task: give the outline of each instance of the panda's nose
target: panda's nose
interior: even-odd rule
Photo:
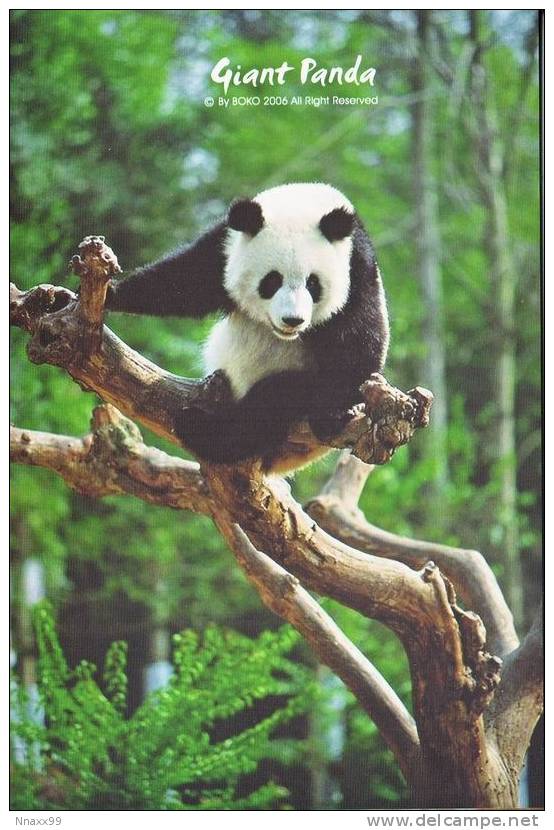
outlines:
[[[304,323],[304,318],[298,317],[294,317],[282,317],[282,321],[287,327],[294,328],[298,327]]]

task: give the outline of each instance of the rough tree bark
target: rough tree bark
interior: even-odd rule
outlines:
[[[324,491],[303,510],[282,481],[264,477],[259,459],[228,466],[185,461],[145,445],[137,428],[122,411],[176,442],[171,425],[176,410],[189,404],[216,407],[229,393],[221,376],[195,382],[168,374],[134,352],[102,325],[102,304],[106,278],[117,271],[117,262],[100,238],[86,238],[77,269],[87,288],[79,298],[62,288],[42,285],[25,293],[11,289],[11,320],[30,333],[29,359],[62,367],[84,388],[96,391],[106,403],[94,410],[91,433],[82,439],[12,428],[11,453],[14,461],[51,468],[78,491],[98,497],[115,493],[129,493],[148,502],[209,514],[264,602],[301,632],[321,660],[344,681],[379,729],[412,789],[414,805],[425,807],[515,807],[523,751],[542,708],[541,641],[538,623],[519,647],[509,611],[493,575],[480,554],[396,537],[368,525],[356,504],[370,464],[385,463],[399,445],[408,442],[417,427],[427,424],[432,395],[419,387],[406,394],[390,387],[382,376],[373,376],[362,387],[359,414],[332,445],[351,448],[352,456],[340,460],[337,470]],[[399,636],[409,659],[412,680],[414,718],[377,670],[345,636],[309,591],[333,598],[390,627]],[[318,443],[305,423],[292,430],[285,447],[296,456],[312,452]],[[463,610],[456,600],[456,589],[470,610]],[[506,661],[504,680],[500,677],[501,655]]]

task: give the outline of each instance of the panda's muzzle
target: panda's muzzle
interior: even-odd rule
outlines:
[[[278,326],[271,322],[272,328],[274,332],[280,339],[289,340],[293,340],[297,339],[304,326],[305,320],[301,317],[281,317],[283,326]]]
[[[298,338],[300,333],[299,329],[284,328],[279,327],[272,323],[271,322],[271,327],[273,331],[276,336],[283,340],[294,340]]]
[[[303,317],[294,317],[282,317],[282,321],[287,328],[294,329],[299,327],[305,322]]]
[[[274,295],[269,312],[269,317],[274,333],[283,340],[296,339],[301,332],[309,325],[313,303],[312,297],[303,284],[293,287],[284,286]]]

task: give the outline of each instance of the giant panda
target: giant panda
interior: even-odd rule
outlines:
[[[106,305],[112,310],[143,314],[200,317],[217,310],[222,316],[212,329],[204,348],[205,373],[223,370],[231,386],[234,401],[212,413],[196,408],[187,408],[175,416],[174,432],[195,455],[212,462],[232,463],[253,457],[263,457],[267,468],[280,470],[279,449],[295,421],[307,419],[315,435],[324,443],[341,430],[351,415],[351,407],[360,401],[359,385],[374,372],[383,370],[389,339],[387,308],[380,273],[368,235],[348,198],[332,186],[321,183],[292,183],[265,190],[251,199],[237,200],[231,205],[226,218],[185,248],[135,272],[126,279],[109,286]]]

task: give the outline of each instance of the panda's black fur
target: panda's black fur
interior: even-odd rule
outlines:
[[[200,317],[217,310],[225,314],[241,337],[241,324],[258,327],[260,336],[270,338],[286,357],[288,349],[301,357],[302,368],[275,367],[236,396],[236,401],[213,414],[192,407],[176,416],[175,432],[193,452],[210,461],[228,463],[259,455],[270,460],[274,467],[275,455],[293,423],[307,417],[315,434],[324,441],[340,431],[347,420],[349,408],[360,401],[359,385],[373,373],[383,369],[388,343],[388,320],[384,295],[373,248],[361,221],[342,194],[326,185],[287,185],[234,204],[226,218],[188,247],[138,271],[125,280],[111,285],[107,299],[108,309],[143,314]],[[310,216],[317,214],[319,198],[328,208],[305,232],[307,256],[313,247],[321,263],[334,256],[338,263],[326,274],[327,294],[333,290],[332,280],[347,281],[335,307],[329,306],[325,319],[300,327],[298,334],[283,330],[271,331],[272,319],[264,324],[267,302],[258,296],[241,307],[240,285],[251,279],[250,265],[255,271],[258,262],[249,262],[249,242],[260,235],[257,250],[266,255],[261,229],[277,225],[276,244],[278,253],[281,235],[293,241],[281,250],[292,276],[284,275],[286,299],[310,303],[302,287],[304,231],[296,229],[294,216],[302,207],[295,206],[295,195],[309,205]],[[243,249],[239,286],[232,286],[232,243]],[[292,218],[280,217],[288,203],[289,193]],[[282,345],[285,339],[294,339],[294,346]],[[251,354],[253,364],[261,359],[259,354]],[[271,212],[275,200],[279,211]],[[281,317],[283,321],[303,318]],[[347,257],[341,267],[340,256]],[[263,366],[255,369],[263,374]]]

